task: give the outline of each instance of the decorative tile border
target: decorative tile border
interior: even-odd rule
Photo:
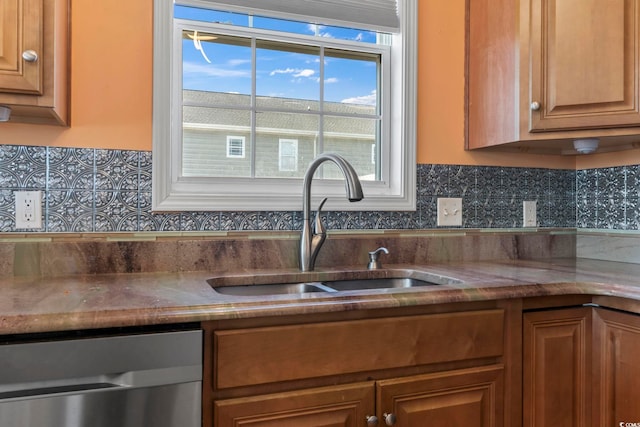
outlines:
[[[301,226],[301,212],[197,212],[151,214],[151,153],[138,151],[0,145],[0,231],[95,232],[241,231],[246,230],[299,230]],[[623,169],[582,171],[481,166],[437,165],[417,166],[417,210],[413,212],[327,212],[326,217],[328,228],[344,230],[373,229],[436,229],[436,201],[438,197],[463,197],[463,228],[517,228],[522,226],[522,200],[537,200],[539,227],[575,227],[577,222],[579,227],[640,227],[640,173],[635,166]],[[41,190],[45,196],[43,213],[45,227],[41,230],[17,230],[14,226],[13,192],[21,190]],[[592,195],[594,188],[602,190]]]

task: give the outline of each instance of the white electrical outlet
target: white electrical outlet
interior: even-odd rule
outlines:
[[[42,191],[14,191],[15,199],[15,227],[18,229],[37,229],[42,228]]]
[[[437,226],[462,226],[462,198],[437,198]]]
[[[523,201],[523,227],[537,227],[537,201]]]

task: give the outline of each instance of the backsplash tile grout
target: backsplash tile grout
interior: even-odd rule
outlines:
[[[79,232],[86,233],[278,230],[287,231],[301,229],[301,215],[300,211],[280,212],[215,212],[151,213],[151,152],[142,151],[3,145],[0,149],[0,230],[7,232]],[[328,212],[325,217],[330,229],[344,230],[377,229],[436,229],[436,201],[438,197],[463,197],[463,228],[486,228],[490,229],[517,228],[522,227],[522,201],[537,200],[539,227],[559,227],[612,230],[640,230],[640,165],[580,170],[560,170],[537,168],[422,164],[417,166],[417,208],[415,212],[400,211],[394,212],[363,211],[355,212]],[[44,228],[40,230],[19,230],[14,227],[14,191],[39,190],[44,194]]]

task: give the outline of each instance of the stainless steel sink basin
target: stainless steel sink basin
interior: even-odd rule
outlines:
[[[260,296],[314,293],[324,292],[329,293],[334,292],[379,289],[392,289],[407,288],[429,286],[436,286],[441,283],[426,281],[413,278],[375,278],[369,279],[339,280],[319,282],[297,283],[264,284],[256,285],[227,285],[218,286],[210,283],[213,289],[220,294],[236,296]]]
[[[328,289],[320,283],[293,283],[289,284],[275,284],[253,285],[229,286],[213,286],[213,288],[216,292],[227,295],[240,296],[262,296],[273,295],[296,294],[316,292],[323,292],[332,291],[332,289]]]
[[[439,284],[435,283],[411,278],[381,278],[377,279],[368,279],[342,280],[323,282],[323,284],[337,291],[349,291],[354,290],[377,289],[412,288],[410,287],[427,286],[436,286]]]

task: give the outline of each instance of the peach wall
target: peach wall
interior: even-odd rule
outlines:
[[[14,124],[10,123],[0,124],[0,144],[41,145],[146,150],[151,150],[152,82],[152,1],[136,1],[127,3],[127,13],[123,13],[119,2],[101,2],[72,0],[72,25],[71,128],[50,126]],[[464,151],[464,44],[465,0],[420,0],[418,116],[418,163],[469,164],[569,168],[575,167],[577,161],[572,157],[523,155]],[[616,162],[627,157],[623,155],[591,156],[588,162]],[[577,159],[578,165],[584,164],[588,160]],[[640,163],[640,154],[636,153],[636,163]]]
[[[51,126],[6,123],[0,125],[0,143],[6,144],[65,146],[73,147],[151,150],[152,80],[152,1],[138,1],[128,2],[124,14],[121,2],[102,1],[72,0],[71,69],[71,126],[67,128]]]

